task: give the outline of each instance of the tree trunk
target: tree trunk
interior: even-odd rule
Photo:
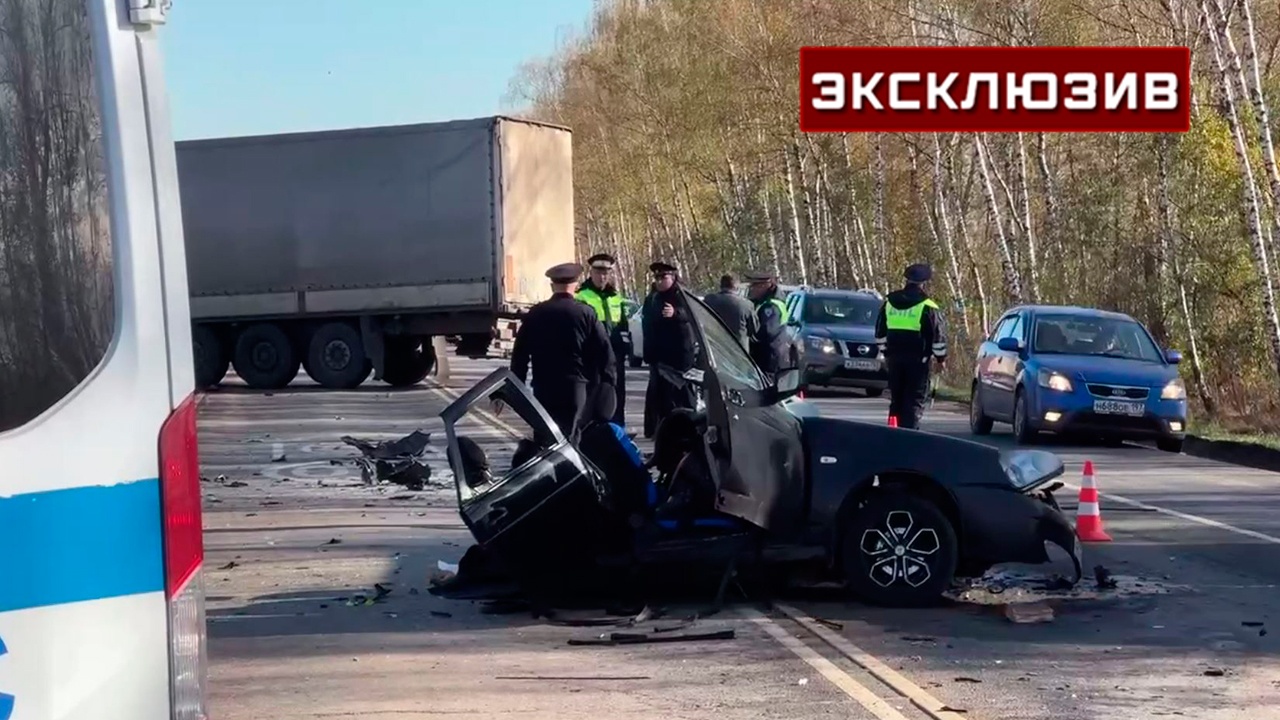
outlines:
[[[1010,241],[1005,232],[1005,228],[991,179],[992,173],[990,169],[984,144],[980,135],[974,134],[973,141],[977,156],[978,166],[982,179],[982,189],[988,208],[989,215],[996,230],[997,242],[1000,249],[1006,296],[1015,303],[1023,303],[1022,281],[1010,247]]]
[[[1242,190],[1246,207],[1246,220],[1252,247],[1254,263],[1263,287],[1263,310],[1271,347],[1273,364],[1280,376],[1280,319],[1277,315],[1275,289],[1267,251],[1262,232],[1260,200],[1244,130],[1239,116],[1234,85],[1222,45],[1222,38],[1211,31],[1210,36],[1213,55],[1224,100],[1228,113],[1227,119],[1232,133],[1235,151],[1244,181]],[[1201,7],[1207,24],[1210,16],[1208,0],[1202,0]]]
[[[801,191],[798,186],[801,181],[797,176],[798,154],[796,145],[792,144],[783,151],[787,190],[787,198],[792,228],[792,240],[791,249],[800,284],[809,284],[806,261],[804,256],[807,237],[804,217],[806,210],[799,208]]]

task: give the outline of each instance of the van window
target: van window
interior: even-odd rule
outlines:
[[[6,92],[0,95],[0,433],[26,424],[74,390],[102,359],[114,331],[112,253],[100,108],[92,57],[90,24],[84,0],[56,0],[40,3],[22,0],[0,4],[0,75],[6,78]]]

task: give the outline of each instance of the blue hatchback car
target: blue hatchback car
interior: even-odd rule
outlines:
[[[1128,315],[1086,308],[1059,306],[1023,306],[1007,310],[978,351],[973,380],[970,424],[973,434],[988,435],[995,421],[1011,423],[1018,444],[1031,443],[1040,432],[1088,434],[1110,440],[1153,438],[1161,450],[1181,452],[1187,425],[1186,389],[1178,373],[1179,351],[1161,349],[1144,326]]]

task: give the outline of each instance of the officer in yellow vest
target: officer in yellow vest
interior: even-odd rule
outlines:
[[[904,274],[906,281],[905,287],[888,295],[877,320],[875,335],[886,363],[890,396],[890,416],[896,417],[901,428],[917,428],[926,404],[930,385],[931,359],[935,359],[941,367],[947,358],[947,347],[942,316],[938,304],[927,296],[926,286],[933,274],[928,264],[915,264],[907,268]]]
[[[600,253],[589,258],[590,276],[580,287],[575,297],[592,308],[608,333],[615,356],[617,378],[615,385],[616,401],[612,422],[625,428],[626,371],[628,330],[627,319],[624,315],[623,298],[617,291],[614,280],[615,257],[606,253]]]
[[[779,371],[791,365],[791,344],[786,326],[787,318],[786,306],[778,296],[779,290],[774,273],[766,272],[747,273],[745,277],[749,284],[748,297],[754,304],[759,322],[756,334],[751,343],[751,354],[757,365],[772,378]]]

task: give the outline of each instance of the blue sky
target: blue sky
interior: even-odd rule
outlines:
[[[175,137],[183,139],[434,121],[493,114],[503,109],[502,99],[521,62],[551,53],[565,37],[586,27],[593,0],[200,0],[175,2],[163,35]]]

